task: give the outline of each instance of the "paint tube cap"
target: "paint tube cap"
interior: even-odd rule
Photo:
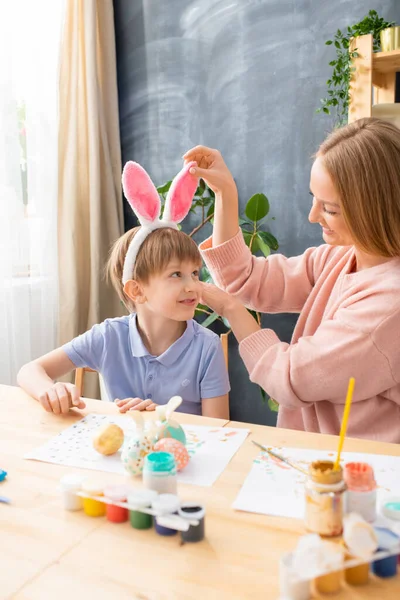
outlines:
[[[189,520],[202,520],[205,516],[205,511],[204,507],[196,503],[192,502],[185,502],[181,504],[181,505],[178,511],[179,516],[184,519]]]
[[[382,512],[387,518],[395,520],[400,520],[400,497],[398,496],[396,497],[390,497],[385,500],[382,506]]]
[[[378,549],[381,550],[391,551],[397,549],[400,545],[400,539],[398,535],[391,530],[383,527],[374,527],[375,532],[377,536],[378,542]]]
[[[138,508],[147,508],[151,506],[158,496],[158,494],[156,491],[147,489],[140,489],[131,491],[128,495],[128,503]]]
[[[0,482],[4,480],[7,476],[7,472],[5,470],[1,470],[0,468]]]
[[[77,491],[81,490],[83,483],[86,478],[84,475],[77,473],[72,473],[63,476],[60,480],[60,484],[61,488],[65,491]]]
[[[173,494],[160,494],[152,503],[152,507],[158,514],[162,515],[171,514],[177,512],[180,506],[180,501],[179,497]]]
[[[127,498],[128,494],[130,490],[127,485],[107,485],[104,489],[104,496],[108,499],[115,502],[125,502]]]

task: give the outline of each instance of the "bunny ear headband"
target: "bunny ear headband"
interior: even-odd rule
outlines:
[[[123,285],[132,278],[134,267],[138,252],[142,244],[149,234],[157,229],[164,228],[178,229],[177,224],[182,221],[189,211],[198,183],[198,178],[189,173],[190,168],[197,163],[190,162],[181,170],[173,180],[166,199],[162,220],[159,219],[161,208],[160,198],[156,188],[145,170],[137,163],[130,161],[125,164],[122,175],[122,183],[124,194],[141,225],[140,229],[136,234],[130,244],[125,258],[122,279]]]

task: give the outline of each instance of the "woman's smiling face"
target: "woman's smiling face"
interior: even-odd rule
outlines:
[[[344,219],[337,192],[329,175],[323,164],[322,158],[317,157],[311,169],[310,186],[310,192],[313,197],[313,204],[309,214],[309,221],[312,223],[318,223],[321,225],[323,238],[326,243],[331,245],[348,246],[354,244],[351,234]]]

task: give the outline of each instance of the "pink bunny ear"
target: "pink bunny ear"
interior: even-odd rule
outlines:
[[[124,194],[141,223],[144,224],[143,221],[152,222],[159,218],[161,206],[159,195],[154,185],[146,171],[137,163],[129,160],[124,167],[122,175],[122,183]]]
[[[183,167],[183,168],[174,179],[169,190],[166,200],[163,217],[162,221],[171,221],[177,223],[182,221],[189,211],[192,201],[194,195],[198,185],[198,178],[188,172],[192,166],[196,166],[196,163],[192,161]]]

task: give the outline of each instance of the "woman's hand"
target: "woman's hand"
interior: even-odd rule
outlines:
[[[235,307],[243,308],[240,302],[230,295],[216,286],[208,283],[200,282],[200,291],[201,303],[207,306],[219,315],[228,319],[228,314],[230,314]]]
[[[186,152],[183,157],[186,165],[186,163],[193,161],[197,162],[197,167],[193,167],[190,171],[193,175],[203,179],[215,194],[236,191],[236,185],[232,176],[220,152],[214,149],[199,145]]]

